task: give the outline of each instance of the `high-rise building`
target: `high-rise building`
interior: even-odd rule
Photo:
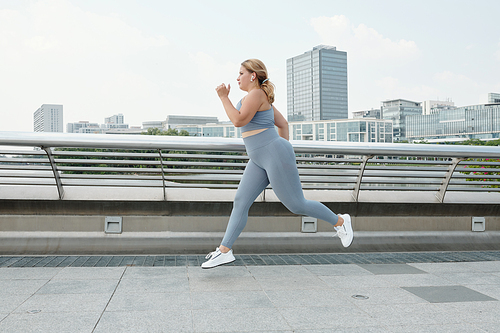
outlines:
[[[44,104],[34,112],[34,132],[63,132],[63,105],[48,104]]]
[[[319,45],[301,55],[287,59],[287,112],[289,121],[309,121],[339,119],[348,119],[348,96],[347,73],[347,53],[343,51],[338,51],[334,46]]]
[[[422,107],[420,102],[416,102],[400,99],[395,100],[390,100],[382,102],[382,118],[392,120],[393,124],[393,139],[395,142],[407,140],[406,135],[406,117],[412,115],[422,115]]]

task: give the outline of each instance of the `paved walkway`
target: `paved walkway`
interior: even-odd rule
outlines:
[[[241,256],[235,265],[206,270],[193,265],[199,256],[174,256],[176,264],[166,265],[166,256],[102,257],[0,257],[0,332],[250,332],[385,332],[500,332],[500,252],[458,252],[391,254],[354,254],[287,256]],[[288,259],[297,257],[311,263],[285,264]],[[336,258],[346,263],[329,263],[328,259]],[[105,261],[109,265],[96,265]]]

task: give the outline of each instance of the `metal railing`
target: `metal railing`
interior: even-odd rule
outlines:
[[[57,187],[60,199],[64,199],[64,189],[68,187],[149,187],[162,188],[165,201],[168,188],[201,188],[218,189],[237,188],[248,159],[241,139],[133,135],[103,135],[19,132],[0,132],[0,188],[6,185],[53,186]],[[470,192],[500,192],[500,147],[447,145],[292,141],[297,157],[297,163],[303,189],[341,190],[350,191],[354,201],[358,201],[359,193],[363,191],[433,191],[440,202],[444,201],[446,193],[451,191]]]

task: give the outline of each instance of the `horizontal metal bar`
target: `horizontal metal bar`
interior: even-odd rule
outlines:
[[[123,135],[100,134],[47,133],[43,132],[0,132],[0,145],[10,146],[45,147],[107,148],[152,150],[156,149],[190,151],[245,151],[242,139],[196,137],[171,136]],[[361,156],[365,155],[386,156],[421,156],[478,158],[500,158],[500,148],[491,146],[440,145],[416,144],[388,143],[359,143],[308,141],[291,141],[296,153],[343,155]]]

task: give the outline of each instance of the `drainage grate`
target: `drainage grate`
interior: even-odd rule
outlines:
[[[235,266],[278,265],[311,265],[334,264],[395,264],[418,263],[465,262],[492,261],[500,261],[500,251],[471,251],[467,252],[407,252],[385,253],[346,253],[324,254],[286,254],[246,255],[235,255],[236,261],[228,265]],[[153,255],[131,256],[113,256],[109,255],[103,256],[93,255],[95,256],[0,256],[0,267],[88,267],[151,266],[198,266],[206,260],[204,255]]]

